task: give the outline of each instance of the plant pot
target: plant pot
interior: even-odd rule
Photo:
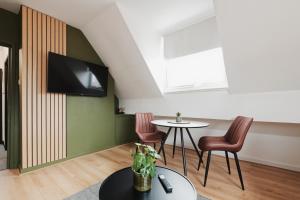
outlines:
[[[182,117],[177,116],[176,118],[176,122],[182,122]]]
[[[150,176],[144,177],[140,174],[133,171],[134,181],[134,188],[138,191],[142,192],[149,191],[151,189],[152,183],[152,178]]]

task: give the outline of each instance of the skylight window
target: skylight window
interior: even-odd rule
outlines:
[[[227,88],[228,86],[224,63],[223,56],[222,48],[216,48],[197,53],[175,58],[167,59],[166,62],[166,69],[167,77],[166,92],[171,92],[191,90],[199,90]]]

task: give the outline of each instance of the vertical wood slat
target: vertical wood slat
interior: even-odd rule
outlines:
[[[37,163],[38,165],[42,164],[42,156],[43,152],[42,147],[43,143],[42,136],[42,132],[41,127],[42,129],[42,116],[41,118],[42,112],[42,108],[41,110],[42,102],[42,87],[41,80],[42,73],[41,75],[42,69],[41,71],[42,65],[42,27],[41,25],[42,19],[41,13],[36,13],[38,14],[37,19],[37,79],[36,83],[37,87]]]
[[[47,92],[46,83],[45,79],[46,80],[47,54],[47,19],[46,15],[42,14],[42,53],[41,57],[42,61],[41,72],[41,90],[42,88],[41,94],[42,98],[41,113],[41,119],[42,123],[41,127],[42,143],[42,162],[43,164],[47,162],[47,141],[46,122],[46,113],[47,109],[46,104],[46,90]]]
[[[51,99],[50,97],[50,124],[51,144],[51,161],[54,161],[55,159],[55,124],[55,115],[54,117],[55,111],[55,107],[54,109],[55,103],[55,95],[56,94],[52,93],[50,95]],[[51,42],[50,46],[50,50],[51,52],[55,52],[55,29],[54,31],[55,27],[54,18],[51,18],[51,25],[50,32],[51,30],[50,42]]]
[[[28,80],[32,82],[31,83],[32,89],[31,87],[32,105],[31,103],[32,108],[31,113],[32,111],[32,165],[35,166],[37,165],[37,123],[38,123],[36,114],[37,112],[37,96],[36,92],[37,64],[37,13],[34,9],[32,12],[32,73],[31,80]]]
[[[28,39],[27,37],[28,42],[27,49],[28,47],[27,54],[28,52],[27,60],[28,58],[27,69],[27,138],[28,146],[27,144],[28,158],[28,167],[32,167],[32,95],[31,97],[32,91],[32,44],[32,11],[29,7],[28,10]]]
[[[48,52],[51,51],[60,54],[66,55],[66,24],[60,21],[24,6],[22,6],[22,58],[20,70],[21,86],[22,136],[22,168],[26,168],[61,159],[66,157],[66,96],[62,94],[47,93],[46,80],[47,82],[47,72]]]
[[[62,147],[63,149],[62,140],[62,132],[63,134],[62,128],[63,130],[62,123],[63,125],[62,121],[63,117],[62,113],[63,106],[62,108],[63,100],[63,94],[59,94],[59,105],[58,109],[59,113],[58,112],[59,132],[59,159],[62,159],[63,157],[63,152]],[[61,25],[63,24],[60,20],[59,25],[59,54],[63,54],[63,44],[62,46],[63,40],[63,33],[62,35],[63,29],[62,31],[63,26]]]
[[[22,119],[22,148],[22,168],[27,168],[28,166],[28,161],[27,157],[28,153],[27,148],[27,101],[27,9],[26,7],[22,7],[22,51],[21,72],[20,76],[21,78],[21,109],[22,115],[21,113]]]
[[[50,162],[51,160],[51,106],[50,108],[51,95],[50,93],[46,93],[46,128],[47,146],[47,162]],[[49,16],[46,16],[47,25],[46,40],[46,63],[49,63],[48,62],[48,53],[51,49],[50,48],[51,26],[51,21]],[[47,69],[45,69],[46,74],[45,75],[47,74]],[[47,68],[47,64],[46,65],[45,67]],[[45,86],[46,88],[46,85]],[[46,90],[47,92],[47,89]]]
[[[67,156],[67,144],[66,146],[67,142],[66,129],[66,96],[64,93],[63,98],[62,108],[63,114],[62,126],[63,132],[63,158],[66,158]],[[63,23],[63,55],[66,55],[66,47],[67,43],[66,38],[66,25],[67,24]]]
[[[54,101],[55,107],[54,115],[55,117],[55,123],[54,121],[55,127],[55,160],[58,160],[59,158],[59,123],[59,97],[57,93],[55,93],[55,103]],[[56,53],[60,53],[59,50],[59,21],[57,20],[55,20],[55,51]]]

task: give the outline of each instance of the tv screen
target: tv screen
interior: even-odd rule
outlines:
[[[55,53],[49,52],[48,60],[47,87],[48,92],[61,93],[72,95],[97,96],[102,97],[107,95],[107,89],[108,71],[107,67],[94,64],[69,57],[60,55]]]

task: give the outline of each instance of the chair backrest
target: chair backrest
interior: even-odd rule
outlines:
[[[226,141],[227,141],[231,144],[237,145],[235,150],[238,152],[242,147],[246,136],[251,125],[253,121],[253,118],[239,116],[235,118],[235,119],[232,123],[225,136]]]
[[[152,120],[154,120],[154,115],[151,113],[136,113],[135,116],[136,121],[135,122],[135,129],[137,134],[148,133],[152,133],[157,131],[157,130],[156,126],[151,123]]]

